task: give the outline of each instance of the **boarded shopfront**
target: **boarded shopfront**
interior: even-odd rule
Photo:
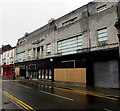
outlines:
[[[54,72],[54,80],[57,81],[72,82],[86,83],[86,69],[84,68],[71,68],[65,69],[67,68],[63,69],[55,69]]]

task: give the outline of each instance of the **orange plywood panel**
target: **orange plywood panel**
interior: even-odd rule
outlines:
[[[62,81],[71,82],[75,82],[86,83],[86,68],[67,68],[61,69],[63,68],[59,69],[54,69],[54,79],[57,81]]]

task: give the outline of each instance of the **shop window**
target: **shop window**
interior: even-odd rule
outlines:
[[[38,71],[39,77],[37,78],[42,78],[41,74],[42,76],[41,70]]]
[[[45,70],[45,79],[48,79],[48,70]]]
[[[7,74],[7,68],[3,68],[3,74]]]
[[[49,79],[52,79],[52,71],[53,70],[49,69]]]
[[[41,69],[39,70],[38,71],[38,78],[41,79],[50,79],[51,81],[52,77],[52,70],[50,69]]]
[[[29,70],[36,70],[36,64],[30,64],[29,66]]]
[[[14,69],[12,67],[10,71],[11,71],[11,74],[14,74]]]
[[[42,70],[42,79],[44,79],[44,70]]]

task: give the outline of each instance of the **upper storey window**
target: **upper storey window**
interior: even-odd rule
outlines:
[[[101,12],[107,9],[107,6],[105,5],[102,6],[97,8],[97,12]]]
[[[28,58],[31,58],[32,56],[32,50],[30,50],[32,49],[28,50]]]
[[[63,23],[62,22],[62,26],[65,26],[75,22],[76,20],[77,22],[77,17],[74,18],[69,20]]]
[[[25,44],[27,41],[28,40],[24,39],[19,42],[18,43],[17,45]]]
[[[47,44],[47,53],[51,53],[51,44]]]
[[[98,29],[97,32],[98,38],[98,42],[101,42],[109,40],[108,39],[107,34],[108,36],[107,31],[107,26],[106,28]]]
[[[25,61],[25,52],[20,52],[22,53],[18,53],[17,56],[18,62],[22,62]]]
[[[60,41],[58,41],[57,48],[58,53],[63,54],[61,55],[65,55],[77,53],[77,51],[83,49],[83,35],[78,35],[78,36],[70,38]]]

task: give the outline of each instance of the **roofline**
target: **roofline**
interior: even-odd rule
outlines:
[[[95,1],[90,1],[92,2],[89,2],[86,4],[70,12],[54,20],[56,20],[56,21],[66,16],[67,15],[68,15],[73,12],[79,9],[88,5],[89,4],[94,2]],[[47,22],[47,24],[29,33],[30,34],[31,34],[47,26],[48,24]],[[19,37],[18,41],[23,38],[25,38],[25,36],[24,36],[20,38]],[[28,34],[28,36],[29,36],[29,35]]]
[[[13,47],[11,49],[1,52],[3,53],[11,50],[17,48],[15,47],[17,46]]]

